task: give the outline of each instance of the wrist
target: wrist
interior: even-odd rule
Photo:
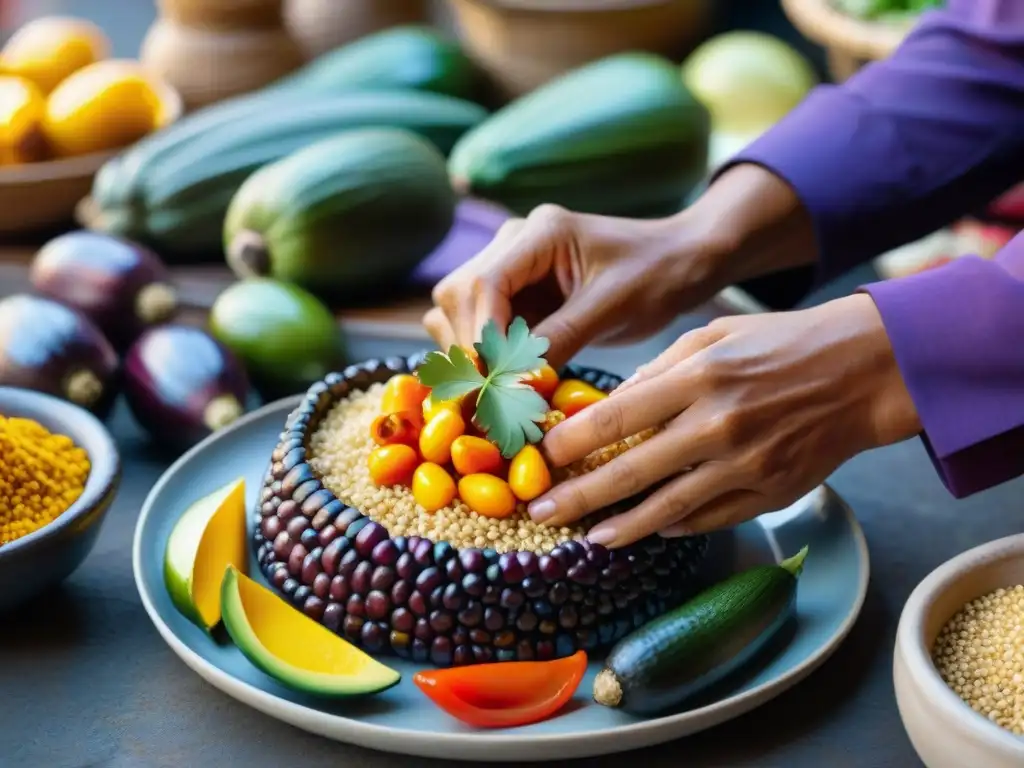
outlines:
[[[795,192],[786,182],[763,167],[752,163],[742,163],[728,169],[717,178],[693,205],[672,218],[672,224],[687,235],[681,238],[689,254],[695,252],[701,263],[700,270],[718,289],[784,269],[813,263],[818,259],[812,220]]]
[[[922,427],[916,408],[897,363],[892,345],[880,314],[871,296],[866,293],[858,293],[821,305],[821,310],[832,315],[834,322],[838,323],[837,335],[851,335],[857,340],[850,368],[852,376],[847,385],[853,392],[860,390],[863,394],[863,418],[857,420],[865,430],[862,441],[866,448],[881,447],[914,437],[921,433]]]

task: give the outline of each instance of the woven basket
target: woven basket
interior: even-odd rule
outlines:
[[[829,0],[781,0],[781,5],[792,24],[808,39],[824,47],[827,53],[830,72],[835,81],[840,82],[848,78],[866,63],[888,57],[900,43],[910,28],[904,26],[860,20],[844,13],[835,8]]]

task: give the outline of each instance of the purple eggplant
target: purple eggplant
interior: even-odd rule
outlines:
[[[243,367],[231,352],[201,328],[169,323],[144,332],[128,351],[124,363],[124,390],[128,404],[137,421],[160,443],[175,450],[188,448],[213,432],[228,425],[244,413],[249,384]]]
[[[50,241],[38,251],[31,266],[30,279],[37,292],[78,310],[91,319],[117,348],[123,351],[146,329],[171,319],[178,309],[178,297],[166,267],[154,253],[142,246],[106,235],[85,230],[80,230],[61,235]]]
[[[0,385],[18,387],[39,391],[65,399],[83,407],[102,417],[107,415],[117,393],[118,357],[111,344],[94,324],[83,314],[50,299],[24,294],[15,294],[0,300]]]

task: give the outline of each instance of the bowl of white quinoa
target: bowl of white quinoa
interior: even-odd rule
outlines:
[[[996,540],[969,550],[939,566],[921,582],[908,599],[900,619],[894,655],[894,683],[899,713],[913,746],[927,768],[1019,768],[1024,765],[1024,534]]]

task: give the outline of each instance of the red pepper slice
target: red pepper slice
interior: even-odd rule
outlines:
[[[434,703],[450,715],[472,726],[483,728],[517,727],[545,720],[555,714],[572,698],[586,672],[587,656],[583,650],[570,657],[548,661],[501,662],[418,672],[413,681]]]

